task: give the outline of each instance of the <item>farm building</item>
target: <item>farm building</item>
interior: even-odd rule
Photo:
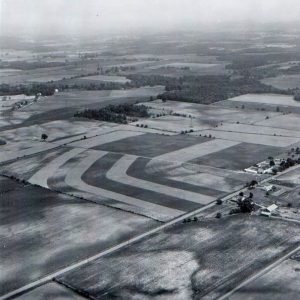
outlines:
[[[261,215],[269,217],[274,213],[277,211],[278,207],[276,204],[273,204],[269,206],[263,209],[262,208]]]
[[[277,188],[273,185],[267,185],[263,187],[266,192],[270,192],[275,190]]]

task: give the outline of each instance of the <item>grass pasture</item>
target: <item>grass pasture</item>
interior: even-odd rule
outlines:
[[[134,235],[150,229],[155,226],[156,222],[140,216],[72,198],[33,186],[24,186],[5,178],[1,177],[1,186],[6,186],[7,190],[1,194],[0,209],[0,228],[2,248],[0,256],[0,296],[73,263],[90,256],[121,242]]]
[[[243,279],[253,274],[264,266],[282,255],[282,253],[294,247],[299,241],[299,225],[292,226],[288,222],[257,217],[232,216],[219,220],[214,218],[185,224],[177,224],[129,247],[111,254],[70,272],[58,278],[60,282],[65,283],[75,290],[81,290],[98,299],[131,298],[144,298],[157,296],[175,299],[214,299],[233,288]]]

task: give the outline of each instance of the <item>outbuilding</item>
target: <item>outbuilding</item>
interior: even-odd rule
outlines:
[[[278,208],[279,207],[275,204],[273,204],[269,206],[266,208],[267,211],[271,213],[277,210]]]

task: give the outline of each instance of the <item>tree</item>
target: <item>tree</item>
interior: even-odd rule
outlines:
[[[238,202],[238,205],[242,213],[249,213],[253,211],[254,209],[254,204],[250,198],[248,198],[246,199]]]
[[[41,135],[41,138],[44,142],[48,137],[48,135],[44,133]]]
[[[274,160],[270,160],[270,167],[275,166],[275,164]]]
[[[294,100],[299,101],[300,101],[300,91],[296,91],[294,96]]]
[[[253,186],[258,185],[258,182],[256,180],[252,180],[249,185],[251,187],[255,187]]]
[[[217,199],[216,202],[217,205],[222,205],[222,203],[223,203],[221,199]]]
[[[216,215],[216,218],[220,219],[222,216],[222,215],[219,211]]]

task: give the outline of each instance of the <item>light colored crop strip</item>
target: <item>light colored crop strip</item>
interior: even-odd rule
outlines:
[[[28,181],[32,184],[36,184],[43,187],[48,188],[49,188],[48,183],[47,185],[48,178],[51,178],[59,168],[69,160],[76,156],[77,155],[85,151],[86,151],[86,149],[80,148],[75,148],[63,154],[51,161],[51,162],[41,169],[31,177]]]
[[[159,160],[175,162],[179,162],[183,163],[212,153],[218,152],[225,149],[236,145],[240,143],[240,142],[225,140],[214,139],[214,140],[198,144],[175,151],[164,154],[160,156],[155,157],[155,160]],[[150,161],[148,165],[152,165]]]
[[[84,182],[81,177],[97,160],[104,156],[108,152],[98,151],[90,151],[89,156],[81,160],[73,169],[69,171],[65,179],[65,183],[70,186],[74,188],[85,192],[115,200],[132,205],[145,209],[148,209],[157,213],[160,215],[162,214],[167,216],[171,218],[183,214],[184,212],[179,210],[170,208],[149,202],[145,201],[135,198],[127,196],[111,191],[101,188],[89,185]]]
[[[130,166],[137,158],[137,156],[129,155],[125,155],[115,163],[111,169],[106,173],[106,177],[111,180],[132,186],[155,192],[193,202],[202,204],[206,204],[214,200],[216,198],[209,196],[205,195],[184,190],[152,182],[129,176],[126,172]]]

